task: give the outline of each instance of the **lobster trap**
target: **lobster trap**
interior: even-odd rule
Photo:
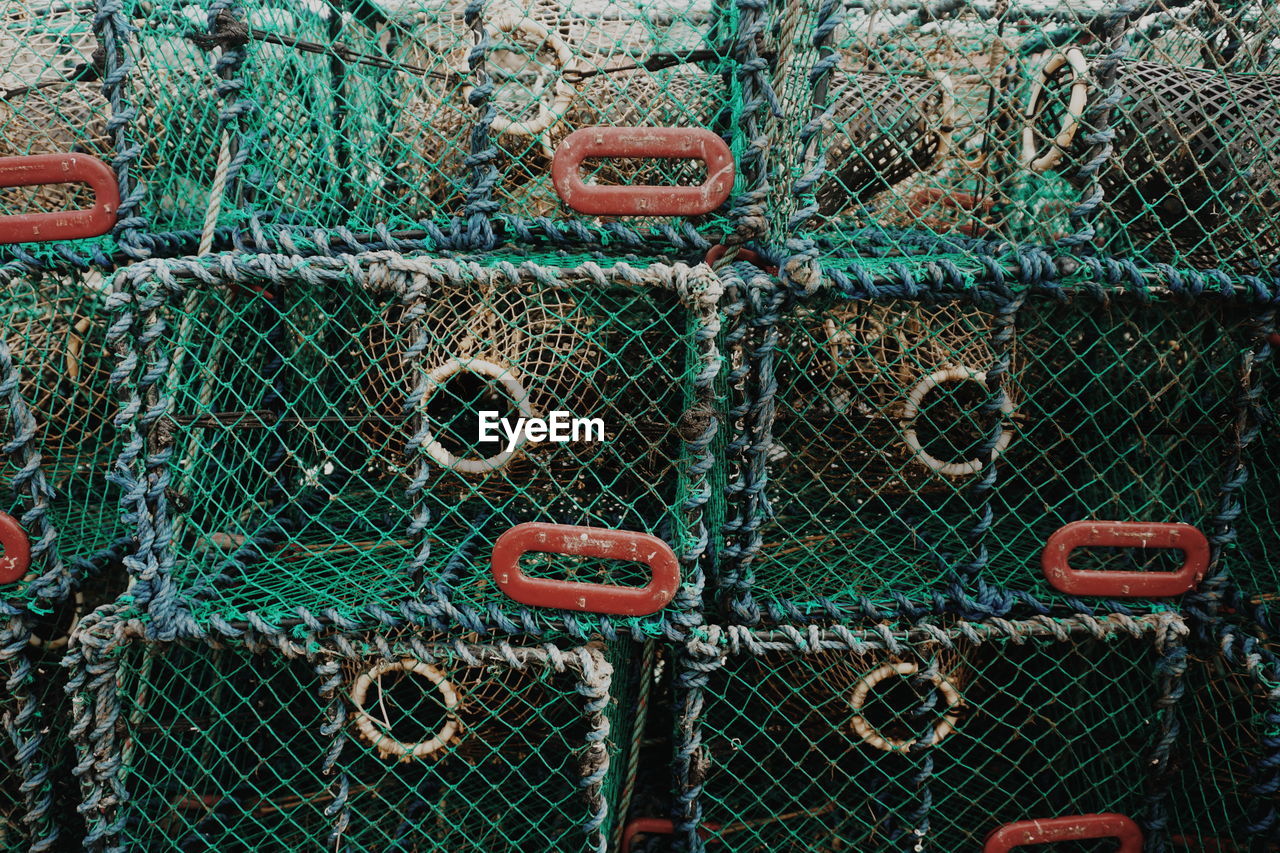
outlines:
[[[119,591],[119,563],[128,549],[117,510],[105,496],[106,474],[117,450],[109,378],[112,360],[106,348],[105,282],[101,273],[64,270],[40,273],[16,261],[0,270],[6,311],[0,321],[0,367],[7,390],[5,410],[0,417],[7,453],[4,465],[9,495],[0,507],[0,580],[6,601],[30,611],[38,621],[34,638],[65,641],[71,623],[84,608],[85,596],[106,601]]]
[[[629,646],[612,652],[591,646],[480,644],[460,636],[448,640],[413,631],[300,639],[251,633],[238,640],[183,643],[149,642],[127,612],[104,617],[85,633],[86,648],[76,667],[104,668],[112,677],[85,682],[76,698],[90,849],[273,851],[305,849],[469,850],[600,849],[612,831],[616,771],[625,762],[612,737],[625,707],[613,690],[613,660],[626,663]],[[98,724],[110,716],[119,727]]]
[[[764,11],[764,53],[777,59],[766,82],[780,103],[780,113],[767,122],[772,243],[789,251],[903,255],[956,251],[994,241],[1078,248],[1086,244],[1149,264],[1265,270],[1277,260],[1273,212],[1276,198],[1274,40],[1280,24],[1272,11],[1252,4],[1153,3],[1138,12],[1092,3],[974,5],[778,3]]]
[[[1176,850],[1274,849],[1280,842],[1280,796],[1276,792],[1274,757],[1280,726],[1276,691],[1280,683],[1274,644],[1240,643],[1218,627],[1219,641],[1213,646],[1191,649],[1184,679],[1186,694],[1178,707],[1183,746],[1170,766],[1170,844]]]
[[[1273,430],[1257,429],[1242,396],[1268,368],[1254,368],[1267,309],[1225,299],[1132,298],[1099,290],[1003,296],[976,283],[961,291],[927,290],[914,297],[846,297],[833,289],[795,300],[759,284],[740,393],[747,416],[736,424],[743,476],[732,490],[725,556],[717,568],[723,604],[733,620],[799,621],[890,613],[916,607],[1007,613],[1020,606],[1108,607],[1105,598],[1165,599],[1192,590],[1211,562],[1209,535],[1227,524],[1241,543],[1261,541],[1265,514],[1234,513],[1240,470],[1268,470]],[[1267,571],[1252,547],[1230,546],[1212,553],[1251,579]]]
[[[677,823],[680,840],[692,850],[977,850],[988,832],[1017,821],[1112,812],[1128,816],[1157,840],[1168,808],[1155,771],[1166,766],[1185,625],[1170,613],[1135,618],[1074,619],[860,632],[846,630],[758,632],[742,628],[715,629],[689,646],[690,655],[678,681],[680,702],[677,773],[686,807]]]
[[[766,51],[778,58],[768,84],[781,104],[780,114],[765,123],[773,176],[769,218],[774,244],[797,238],[815,240],[826,249],[896,255],[946,251],[978,238],[1044,244],[1065,231],[1074,190],[1064,181],[1036,176],[1018,162],[1016,107],[1030,57],[1052,25],[1027,4],[1007,4],[999,10],[953,3],[944,10],[926,10],[924,5],[777,3],[767,6]],[[1086,28],[1089,12],[1070,2],[1056,5],[1056,13]]]
[[[140,191],[137,212],[151,233],[243,234],[261,244],[283,233],[306,242],[318,230],[336,230],[384,245],[385,229],[416,245],[490,248],[496,233],[523,243],[547,227],[562,242],[597,243],[606,236],[684,243],[675,229],[722,227],[728,218],[719,208],[732,184],[732,163],[723,171],[734,110],[729,44],[736,14],[733,5],[689,0],[654,6],[635,3],[490,2],[474,9],[458,3],[358,4],[257,0],[248,4],[128,3],[103,24],[116,46],[106,65],[120,76],[118,117],[133,158],[130,174]],[[718,200],[694,207],[647,206],[639,223],[618,222],[623,209],[580,215],[561,201],[551,179],[557,150],[574,130],[601,128],[639,130],[636,150],[592,150],[565,168],[593,190],[625,186],[650,199],[663,198],[662,187],[706,187]],[[646,131],[669,126],[711,137],[723,157],[702,160],[686,146],[677,152],[655,148]]]
[[[1112,156],[1098,174],[1098,185],[1105,194],[1102,241],[1110,253],[1136,255],[1206,267],[1233,266],[1248,270],[1266,269],[1276,261],[1280,240],[1275,225],[1280,163],[1275,154],[1280,91],[1280,75],[1182,67],[1157,54],[1153,60],[1126,60],[1117,64],[1113,86],[1119,101],[1108,111],[1090,101],[1088,79],[1098,77],[1080,50],[1074,48],[1048,58],[1028,104],[1027,155],[1034,169],[1055,169],[1065,175],[1078,175],[1093,151],[1088,142],[1105,123],[1114,133]]]
[[[699,604],[700,560],[706,547],[715,416],[710,401],[718,369],[719,281],[706,266],[565,266],[372,254],[348,259],[224,258],[143,264],[121,272],[115,286],[131,296],[118,325],[129,433],[142,442],[126,449],[119,463],[134,476],[164,483],[137,517],[169,532],[136,566],[160,574],[133,590],[140,603],[177,595],[206,618],[296,619],[300,609],[360,619],[407,602],[448,603],[445,621],[470,627],[532,617],[502,591],[543,608],[642,617],[662,611],[686,620]],[[644,622],[655,629],[665,615]]]
[[[116,199],[112,172],[102,161],[110,161],[114,146],[107,125],[111,109],[101,90],[102,63],[93,28],[93,2],[50,2],[46,0],[13,0],[0,13],[0,244],[16,242],[65,241],[103,234],[111,229]]]

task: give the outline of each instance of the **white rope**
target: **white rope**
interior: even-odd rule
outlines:
[[[231,156],[230,134],[224,131],[222,135],[214,179],[205,215],[202,232],[197,254],[203,256],[211,251],[216,225],[221,212],[223,197],[228,175]]]

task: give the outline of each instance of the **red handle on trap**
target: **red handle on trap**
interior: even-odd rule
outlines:
[[[737,260],[751,263],[763,272],[770,275],[777,275],[778,267],[770,263],[758,253],[750,249],[740,248],[737,255]],[[716,244],[710,248],[705,257],[704,263],[713,266],[728,252],[728,247],[724,244]]]
[[[1059,842],[1111,838],[1118,839],[1121,843],[1118,853],[1141,853],[1144,835],[1135,822],[1123,815],[1112,813],[1101,813],[1036,820],[1019,821],[1002,826],[994,830],[987,836],[982,853],[1007,853],[1021,846]]]
[[[630,853],[637,836],[642,835],[656,835],[667,836],[674,835],[675,830],[673,821],[667,819],[642,817],[631,820],[624,827],[620,849],[620,853]]]
[[[1209,559],[1209,542],[1201,531],[1189,524],[1165,522],[1086,521],[1071,522],[1056,531],[1049,537],[1041,556],[1041,571],[1054,589],[1071,595],[1117,597],[1167,597],[1179,595],[1195,588],[1206,570]],[[1177,572],[1092,571],[1071,569],[1068,562],[1071,551],[1081,547],[1105,547],[1109,546],[1182,550],[1185,556],[1183,565]]]
[[[648,817],[640,817],[629,821],[624,827],[620,849],[620,853],[629,853],[638,835],[650,835],[671,836],[675,834],[675,822],[668,819]],[[711,832],[720,829],[720,824],[709,822],[700,826],[697,830],[699,837],[708,838]]]
[[[5,244],[89,238],[107,234],[115,224],[119,205],[119,190],[115,175],[107,164],[97,158],[84,154],[61,153],[0,158],[0,188],[63,184],[88,184],[94,193],[93,208],[73,210],[0,216],[0,244]]]
[[[592,215],[632,216],[690,216],[711,212],[723,204],[731,192],[735,174],[733,157],[729,148],[719,136],[705,129],[670,127],[588,127],[570,133],[555,150],[552,167],[553,184],[560,198],[576,212]],[[699,159],[706,164],[707,176],[703,183],[694,187],[644,185],[622,186],[589,186],[583,183],[579,172],[582,162],[588,158]]]
[[[659,611],[673,599],[680,582],[679,563],[673,551],[663,540],[649,534],[591,527],[531,522],[517,525],[500,535],[492,551],[491,570],[500,589],[513,600],[531,606],[625,616],[645,616]],[[537,552],[633,561],[648,564],[653,577],[645,588],[528,577],[519,567],[520,557],[529,552]]]
[[[30,546],[28,537],[18,522],[10,515],[0,513],[0,548],[4,552],[0,556],[0,584],[7,584],[19,580],[26,575],[30,566]]]

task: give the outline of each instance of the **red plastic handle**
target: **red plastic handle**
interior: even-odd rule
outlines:
[[[770,275],[777,275],[778,267],[770,263],[758,253],[750,249],[740,248],[737,255],[737,260],[751,263],[763,272]],[[705,256],[704,263],[714,266],[728,251],[728,247],[723,244],[718,244],[711,247]]]
[[[19,580],[26,575],[30,566],[30,550],[29,539],[15,518],[0,512],[0,547],[3,551],[0,561],[0,584],[7,584]]]
[[[555,150],[552,167],[553,183],[560,198],[572,209],[582,214],[621,216],[690,216],[711,212],[723,204],[731,192],[735,174],[733,157],[729,148],[719,136],[705,129],[670,127],[588,127],[570,133]],[[582,162],[588,158],[700,159],[706,164],[706,179],[699,186],[586,186],[579,173]]]
[[[679,562],[671,548],[660,539],[648,534],[590,527],[531,522],[517,525],[500,535],[493,548],[491,567],[496,582],[507,596],[520,603],[532,606],[624,616],[645,616],[659,611],[673,599],[680,582]],[[642,562],[650,567],[652,574],[649,584],[642,588],[528,577],[519,567],[520,557],[529,551]]]
[[[1141,853],[1144,839],[1140,827],[1128,817],[1113,813],[1103,813],[1014,822],[997,828],[988,835],[982,853],[1005,853],[1021,846],[1070,841],[1111,838],[1118,839],[1121,843],[1118,853]]]
[[[675,834],[675,824],[671,820],[659,818],[642,817],[633,819],[624,826],[620,853],[630,853],[637,836],[642,835],[653,835],[670,836]],[[710,822],[698,827],[698,835],[704,838],[710,837],[711,832],[721,829],[719,824]]]
[[[1063,526],[1050,536],[1041,555],[1041,571],[1054,589],[1071,595],[1118,597],[1169,597],[1179,595],[1195,588],[1206,570],[1209,559],[1209,542],[1201,531],[1189,524],[1105,521],[1076,521]],[[1081,547],[1110,547],[1177,549],[1184,552],[1184,564],[1177,572],[1092,571],[1071,569],[1068,562],[1071,551]]]
[[[0,244],[79,239],[100,236],[110,231],[115,224],[119,203],[119,191],[115,175],[106,163],[90,155],[65,153],[0,158],[0,188],[61,184],[88,184],[94,193],[94,207],[86,209],[0,216]]]
[[[674,835],[675,830],[673,821],[660,818],[642,818],[632,819],[625,825],[620,849],[621,853],[630,853],[637,836],[642,835],[656,835],[667,836]]]

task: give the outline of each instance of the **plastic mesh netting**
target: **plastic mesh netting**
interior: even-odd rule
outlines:
[[[1275,763],[1270,757],[1280,737],[1280,687],[1272,645],[1262,656],[1231,660],[1217,649],[1190,655],[1184,682],[1187,691],[1179,706],[1184,745],[1172,765],[1170,840],[1174,849],[1228,849],[1253,846],[1265,850],[1280,844],[1280,822],[1276,813],[1280,803],[1275,790]]]
[[[107,129],[110,106],[101,91],[100,65],[94,54],[98,46],[92,26],[94,9],[93,2],[54,2],[50,0],[11,0],[0,11],[0,157],[82,152],[110,161],[113,144]],[[89,194],[76,184],[62,184],[31,187],[0,187],[0,216],[58,211],[89,206]]]
[[[766,122],[774,244],[817,257],[815,248],[898,254],[945,251],[973,239],[1080,248],[1087,244],[1143,262],[1258,270],[1276,262],[1275,214],[1277,197],[1275,46],[1280,20],[1268,4],[1155,2],[1136,7],[1070,1],[1054,3],[771,3],[764,15],[762,53],[776,58],[768,84],[781,103],[781,117]]]
[[[109,159],[122,182],[121,231],[137,249],[170,254],[202,236],[272,246],[284,232],[310,245],[334,235],[355,245],[385,244],[384,227],[419,245],[492,248],[502,242],[594,243],[622,240],[703,249],[727,235],[816,262],[818,254],[933,255],[1010,244],[1101,250],[1142,264],[1267,272],[1277,260],[1276,49],[1280,18],[1266,3],[1155,2],[1139,8],[1073,0],[1056,3],[891,3],[555,2],[412,3],[168,2],[104,6],[23,2],[6,10],[6,42],[11,48],[0,105],[12,155],[70,148]],[[710,130],[731,145],[739,164],[738,196],[713,214],[639,219],[574,214],[552,190],[551,161],[556,146],[574,129],[636,125]],[[591,185],[694,185],[706,177],[696,160],[591,159],[581,171]],[[75,191],[46,187],[14,194],[20,209],[48,209]]]
[[[249,3],[127,3],[101,25],[115,40],[107,65],[119,74],[120,116],[139,213],[153,232],[198,232],[210,227],[308,235],[314,229],[352,229],[365,234],[378,226],[435,240],[469,226],[480,243],[503,218],[527,221],[548,217],[565,222],[568,238],[598,242],[598,235],[685,224],[683,219],[630,223],[618,230],[607,221],[578,216],[560,203],[551,184],[551,159],[557,145],[574,129],[602,125],[680,126],[730,133],[735,85],[728,53],[736,15],[734,5],[690,0],[656,4],[627,2],[567,3],[545,0],[532,3],[293,3],[255,0]],[[588,161],[582,172],[592,184],[699,184],[704,176],[694,160],[634,160]],[[688,221],[700,229],[718,226],[723,215]]]
[[[681,675],[683,693],[678,771],[685,784],[681,832],[698,849],[723,850],[978,849],[989,830],[1022,819],[1103,812],[1126,813],[1157,839],[1169,806],[1157,771],[1167,766],[1176,724],[1172,716],[1185,629],[1176,618],[1164,615],[1096,624],[1068,621],[969,626],[953,631],[915,632],[912,639],[890,632],[757,633],[731,630],[690,646],[693,665]],[[1071,850],[1115,849],[1110,841]]]
[[[70,702],[64,690],[68,680],[58,661],[66,648],[66,624],[61,627],[59,635],[35,625],[36,643],[29,642],[33,627],[25,616],[7,620],[0,638],[5,646],[0,653],[0,670],[5,680],[5,694],[0,709],[5,724],[1,754],[5,767],[0,777],[0,850],[41,852],[79,849],[84,824],[75,810],[80,801],[80,792],[70,768],[75,761],[70,736]]]
[[[424,637],[340,635],[317,643],[248,644],[155,644],[132,637],[91,649],[114,677],[81,696],[82,724],[114,719],[118,728],[84,728],[80,746],[94,751],[84,780],[91,790],[112,794],[87,813],[92,839],[147,850],[276,850],[333,848],[371,850],[596,850],[610,830],[614,747],[608,740],[617,709],[610,691],[612,666],[598,649],[440,643]],[[99,641],[120,625],[108,618],[97,627]]]
[[[117,448],[111,419],[115,412],[109,381],[112,360],[106,348],[105,280],[95,273],[32,274],[15,265],[0,270],[5,309],[0,319],[0,367],[6,392],[0,424],[5,440],[4,478],[11,486],[0,509],[21,523],[31,544],[31,569],[26,578],[4,588],[4,596],[44,612],[57,605],[70,605],[72,587],[118,560],[123,546],[118,507],[106,488],[106,474]]]
[[[120,326],[131,431],[143,444],[127,447],[121,462],[133,476],[157,479],[142,521],[163,534],[134,569],[161,573],[133,590],[140,603],[180,594],[204,615],[235,619],[252,610],[268,620],[295,618],[299,608],[351,617],[409,600],[451,602],[449,618],[510,620],[518,607],[495,588],[488,562],[495,537],[520,522],[535,521],[641,531],[666,539],[680,559],[683,583],[671,611],[697,608],[710,502],[711,391],[718,368],[718,282],[707,267],[549,266],[370,255],[358,260],[223,259],[134,267],[116,279],[134,297]],[[627,586],[645,586],[648,569],[628,561],[532,554],[521,564],[527,575]],[[518,418],[550,418],[557,412],[569,419],[561,435],[540,435],[517,425]]]
[[[716,570],[733,618],[791,620],[901,606],[905,598],[929,608],[936,593],[1005,609],[1017,602],[998,595],[1009,590],[1028,606],[1063,604],[1077,610],[1106,603],[1070,601],[1049,587],[1038,562],[1050,534],[1080,520],[1190,524],[1215,537],[1218,559],[1247,590],[1273,589],[1265,508],[1275,433],[1246,398],[1246,390],[1260,391],[1264,410],[1271,367],[1254,368],[1265,306],[1210,300],[1187,302],[1153,294],[1143,299],[1104,292],[1001,294],[976,283],[966,292],[927,291],[906,299],[894,292],[855,298],[824,290],[810,298],[791,299],[758,282],[752,333],[741,345],[743,367],[735,387],[746,416],[736,423],[743,470],[730,514],[732,543]],[[1184,564],[1179,550],[1099,547],[1078,550],[1070,564],[1076,570],[1170,572]]]

